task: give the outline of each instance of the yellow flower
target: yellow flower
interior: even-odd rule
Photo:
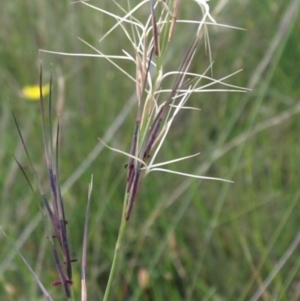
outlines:
[[[21,91],[21,96],[29,100],[35,101],[40,99],[40,89],[39,85],[34,85],[30,86],[24,86],[22,90]],[[42,86],[42,92],[43,96],[46,96],[48,94],[49,94],[50,89],[50,85],[49,84],[45,84],[47,85]]]

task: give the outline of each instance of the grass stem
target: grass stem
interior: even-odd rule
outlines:
[[[115,275],[116,269],[120,255],[120,251],[122,244],[123,238],[125,233],[126,225],[126,218],[127,202],[129,194],[125,193],[124,201],[123,206],[121,221],[119,229],[117,241],[115,247],[113,260],[108,280],[107,285],[104,296],[103,301],[108,301],[109,295],[111,291],[112,283]]]

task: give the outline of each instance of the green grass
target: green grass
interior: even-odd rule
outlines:
[[[296,248],[273,278],[260,299],[251,299],[272,273],[299,233],[300,192],[299,187],[300,170],[298,162],[300,158],[299,82],[299,5],[294,10],[298,18],[290,18],[282,25],[283,16],[293,1],[280,4],[268,1],[229,1],[220,12],[215,12],[219,1],[209,1],[212,14],[218,22],[245,28],[246,31],[209,27],[212,52],[214,77],[221,78],[242,68],[242,72],[226,81],[231,84],[252,88],[249,93],[199,93],[192,96],[188,104],[202,109],[180,113],[159,155],[162,161],[201,151],[201,155],[191,160],[177,163],[171,169],[234,180],[234,184],[186,179],[176,175],[157,173],[150,174],[143,185],[128,224],[110,300],[299,300],[299,256]],[[39,49],[67,52],[94,53],[76,38],[81,37],[105,53],[121,53],[121,48],[130,49],[120,29],[115,31],[107,41],[98,45],[98,39],[114,24],[113,20],[85,6],[64,1],[58,2],[17,0],[3,2],[1,11],[0,58],[2,65],[0,72],[0,133],[1,137],[0,156],[1,167],[0,186],[0,223],[12,241],[20,244],[20,250],[55,300],[62,300],[63,289],[50,286],[57,277],[50,244],[47,239],[47,223],[43,220],[32,225],[33,221],[41,219],[38,203],[13,158],[13,152],[32,177],[10,110],[16,114],[35,167],[43,185],[47,185],[46,168],[44,160],[39,104],[21,99],[19,92],[24,85],[38,83],[39,61],[43,62],[46,83],[52,70],[54,81],[54,106],[63,99],[60,157],[60,177],[66,208],[72,255],[80,261],[85,213],[89,181],[92,173],[94,178],[88,240],[87,281],[90,300],[102,300],[111,264],[121,216],[123,195],[126,183],[125,157],[104,148],[86,168],[81,165],[98,143],[98,137],[105,137],[135,91],[134,84],[106,61],[94,58],[77,58],[39,53]],[[36,282],[3,235],[0,235],[0,300],[43,300]],[[136,111],[135,106],[110,138],[110,145],[129,152]],[[178,67],[190,42],[188,35],[180,24],[177,29],[179,38],[172,43],[172,51],[168,64],[170,70]],[[210,65],[202,45],[191,68],[193,72],[202,72]],[[200,18],[193,2],[182,1],[182,15],[190,19]],[[149,287],[143,292],[138,282],[138,271],[147,269],[150,279]],[[74,292],[78,300],[80,295],[80,262],[74,264]],[[134,75],[135,65],[122,62],[121,66]],[[77,167],[83,171],[74,183],[69,181]],[[103,1],[107,10],[114,10],[110,1]],[[277,41],[274,50],[268,47]]]

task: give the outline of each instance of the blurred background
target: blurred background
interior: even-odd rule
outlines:
[[[230,179],[234,184],[211,181],[190,180],[176,175],[157,173],[150,174],[143,185],[128,225],[121,258],[110,300],[300,300],[299,252],[300,204],[300,117],[300,87],[299,1],[264,1],[210,0],[211,14],[218,22],[246,29],[240,30],[208,26],[213,62],[213,77],[221,78],[243,68],[243,71],[225,81],[233,85],[249,88],[251,93],[199,93],[192,96],[188,104],[197,107],[202,111],[187,111],[179,115],[160,153],[159,160],[163,161],[200,152],[201,156],[173,165],[172,169],[201,175]],[[122,54],[122,49],[133,53],[121,29],[116,30],[100,45],[99,40],[117,21],[82,4],[68,1],[26,0],[2,2],[0,14],[0,133],[1,137],[0,154],[0,224],[27,260],[55,300],[63,300],[63,289],[50,285],[57,277],[50,244],[47,239],[48,219],[39,211],[40,200],[35,197],[13,157],[15,154],[34,184],[34,179],[17,131],[11,112],[15,113],[35,168],[45,192],[49,193],[43,147],[40,107],[38,102],[22,97],[22,90],[25,86],[39,84],[39,63],[43,63],[44,83],[48,82],[52,71],[53,81],[53,111],[61,117],[61,134],[59,156],[59,175],[65,203],[72,256],[79,260],[74,266],[74,294],[80,296],[80,263],[88,184],[93,173],[94,181],[88,242],[87,281],[90,300],[102,300],[111,263],[118,230],[126,180],[125,157],[106,149],[99,142],[98,137],[106,140],[111,146],[129,151],[136,112],[134,100],[135,87],[133,82],[108,62],[100,58],[64,56],[46,53],[40,49],[70,53],[96,53],[77,38],[83,39],[105,54]],[[32,276],[1,233],[0,238],[0,300],[44,300]],[[191,38],[183,26],[178,26],[176,38],[166,68],[173,70],[179,67]],[[201,20],[200,10],[193,1],[181,1],[180,18]],[[202,44],[191,67],[193,72],[203,73],[210,64]],[[120,12],[112,1],[94,0],[91,4],[116,13]],[[119,61],[120,65],[134,76],[136,67],[131,63]],[[141,14],[150,14],[146,5],[141,8]],[[196,26],[191,28],[191,37],[195,32]]]

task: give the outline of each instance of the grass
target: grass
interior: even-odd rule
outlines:
[[[210,1],[211,11],[216,21],[247,29],[242,31],[213,27],[209,28],[214,78],[221,78],[243,67],[243,71],[226,82],[253,89],[248,94],[218,93],[202,93],[191,96],[188,104],[202,111],[183,111],[174,122],[157,159],[163,161],[201,151],[201,155],[191,160],[175,163],[172,169],[190,173],[230,179],[236,183],[230,184],[211,181],[197,181],[170,174],[149,174],[144,182],[128,223],[110,300],[299,300],[299,262],[296,249],[299,223],[299,115],[298,69],[296,65],[299,55],[297,28],[299,27],[299,6],[296,0],[277,5],[272,2]],[[0,58],[4,64],[0,71],[1,91],[1,172],[0,184],[2,194],[0,216],[1,225],[29,263],[54,300],[61,300],[62,289],[50,286],[57,274],[47,237],[46,227],[41,218],[38,204],[12,157],[12,152],[23,165],[26,171],[30,170],[10,112],[15,112],[34,165],[42,183],[46,185],[47,175],[43,156],[42,133],[38,104],[21,99],[19,92],[24,85],[37,84],[39,59],[43,59],[45,83],[49,78],[51,62],[54,82],[53,95],[55,110],[61,114],[60,179],[67,215],[71,255],[80,260],[88,189],[91,173],[94,178],[87,250],[87,290],[92,300],[102,300],[107,281],[117,236],[126,181],[126,157],[110,151],[97,141],[99,137],[115,148],[130,151],[136,110],[130,108],[135,87],[130,80],[104,60],[93,58],[77,58],[39,53],[38,48],[67,52],[95,53],[78,40],[78,36],[105,53],[119,53],[120,48],[130,49],[121,30],[116,30],[106,41],[98,45],[98,39],[116,22],[83,5],[63,1],[53,4],[41,1],[15,1],[5,3],[0,14],[1,21],[7,30],[1,32]],[[0,235],[0,293],[4,300],[42,300],[37,284],[4,237]],[[175,30],[179,37],[172,42],[168,64],[170,70],[179,67],[190,42],[183,25],[179,25]],[[210,63],[201,46],[190,70],[202,74]],[[199,19],[200,11],[196,10],[197,4],[192,2],[182,8],[182,18]],[[80,296],[80,263],[73,265],[74,295]],[[137,276],[145,272],[149,277],[149,285],[143,286]],[[120,61],[122,67],[134,74],[134,66]],[[102,4],[107,11],[116,9],[109,0]]]

